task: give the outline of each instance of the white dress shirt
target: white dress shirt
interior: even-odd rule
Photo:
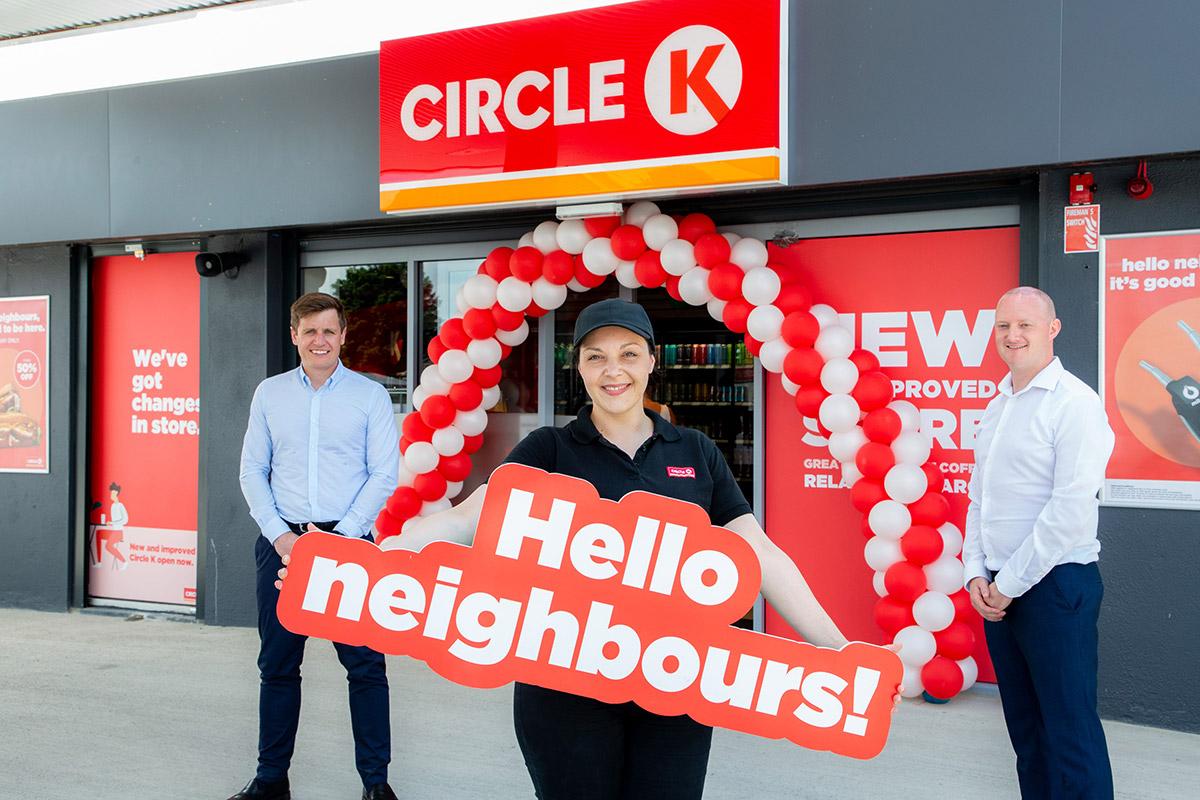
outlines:
[[[1098,494],[1115,440],[1097,392],[1064,369],[1056,357],[1022,390],[1014,393],[1011,373],[1004,378],[983,416],[975,450],[975,469],[968,489],[969,499],[963,554],[965,583],[993,571],[998,590],[1009,597],[1020,597],[1058,564],[1096,562],[1100,548],[1097,538]]]

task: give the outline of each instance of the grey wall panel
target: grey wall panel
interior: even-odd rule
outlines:
[[[1187,589],[1194,581],[1195,564],[1200,558],[1196,512],[1103,507],[1100,517],[1100,565],[1106,588],[1100,631],[1100,705],[1105,717],[1200,732],[1200,688],[1192,677],[1195,664],[1200,663],[1200,638],[1196,634],[1196,620],[1200,618],[1200,597]],[[1042,241],[1038,284],[1055,298],[1063,327],[1055,348],[1067,368],[1095,387],[1098,373],[1098,254],[1062,254],[1062,223],[1069,171],[1046,172],[1042,181]],[[1134,201],[1123,193],[1124,182],[1134,173],[1134,163],[1097,171],[1102,234],[1200,227],[1200,201],[1194,189],[1200,179],[1200,160],[1151,165],[1151,176],[1157,191],[1148,201]]]
[[[1058,155],[1059,4],[1035,0],[1012,2],[916,0],[900,3],[808,0],[791,4],[793,32],[791,183],[814,184],[992,169],[1055,162]]]
[[[0,244],[85,239],[107,235],[109,215],[108,170],[107,96],[104,92],[0,103]]]
[[[46,474],[22,474],[0,473],[0,496],[3,500],[4,516],[0,534],[7,555],[0,559],[0,605],[49,610],[66,610],[69,600],[71,522],[70,513],[72,455],[70,292],[71,288],[69,250],[64,246],[0,249],[0,297],[50,295],[50,423],[48,427],[50,472]]]
[[[1196,36],[1200,28],[1200,5],[1191,0],[1149,0],[1133,3],[1122,0],[1064,0],[1063,31],[1062,162],[1200,150],[1200,70],[1197,66]]]
[[[378,218],[377,58],[370,56],[285,67],[111,91],[112,235],[118,237],[267,227]]]

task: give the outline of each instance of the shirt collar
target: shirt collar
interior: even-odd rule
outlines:
[[[323,385],[334,386],[338,383],[347,371],[343,364],[339,359],[333,372]],[[311,382],[304,370],[302,365],[296,368],[297,374],[302,385],[307,388],[312,388]]]
[[[569,427],[572,435],[578,442],[585,444],[595,442],[601,435],[591,418],[592,405],[588,404],[581,409],[577,417]],[[653,424],[653,436],[661,436],[664,440],[673,442],[681,439],[681,435],[677,428],[661,416],[650,409],[645,409],[645,413],[651,420]]]
[[[998,387],[998,391],[1006,396],[1011,397],[1022,394],[1032,388],[1038,388],[1053,391],[1057,386],[1065,370],[1058,357],[1054,357],[1050,363],[1045,367],[1019,392],[1014,392],[1012,374],[1008,373],[1001,381]]]

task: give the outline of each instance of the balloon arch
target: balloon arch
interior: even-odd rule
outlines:
[[[427,348],[432,362],[422,373],[402,429],[400,483],[375,522],[381,539],[398,534],[409,520],[449,508],[471,470],[471,456],[482,444],[488,409],[499,401],[500,362],[530,334],[526,316],[539,317],[563,304],[570,290],[581,292],[600,285],[612,274],[626,287],[665,288],[674,299],[695,306],[706,305],[709,315],[746,339],[747,346],[767,371],[777,374],[809,429],[821,431],[842,468],[853,506],[864,515],[865,560],[874,571],[875,622],[896,643],[905,666],[904,695],[949,698],[973,684],[977,676],[969,596],[962,590],[961,531],[949,521],[950,505],[940,490],[942,474],[929,460],[931,443],[919,430],[920,416],[914,404],[893,398],[893,388],[874,353],[854,347],[854,336],[828,304],[813,304],[809,290],[785,268],[769,262],[767,246],[760,240],[719,232],[710,217],[695,212],[679,218],[662,214],[653,202],[637,202],[619,216],[541,223],[513,248],[496,247],[456,298],[460,315],[447,320]]]

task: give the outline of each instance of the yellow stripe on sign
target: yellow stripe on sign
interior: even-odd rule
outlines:
[[[776,181],[780,180],[780,159],[774,155],[712,162],[644,167],[582,174],[562,175],[380,191],[380,207],[382,212],[395,212],[519,202],[557,198],[609,195],[691,187],[716,186],[724,184]]]

